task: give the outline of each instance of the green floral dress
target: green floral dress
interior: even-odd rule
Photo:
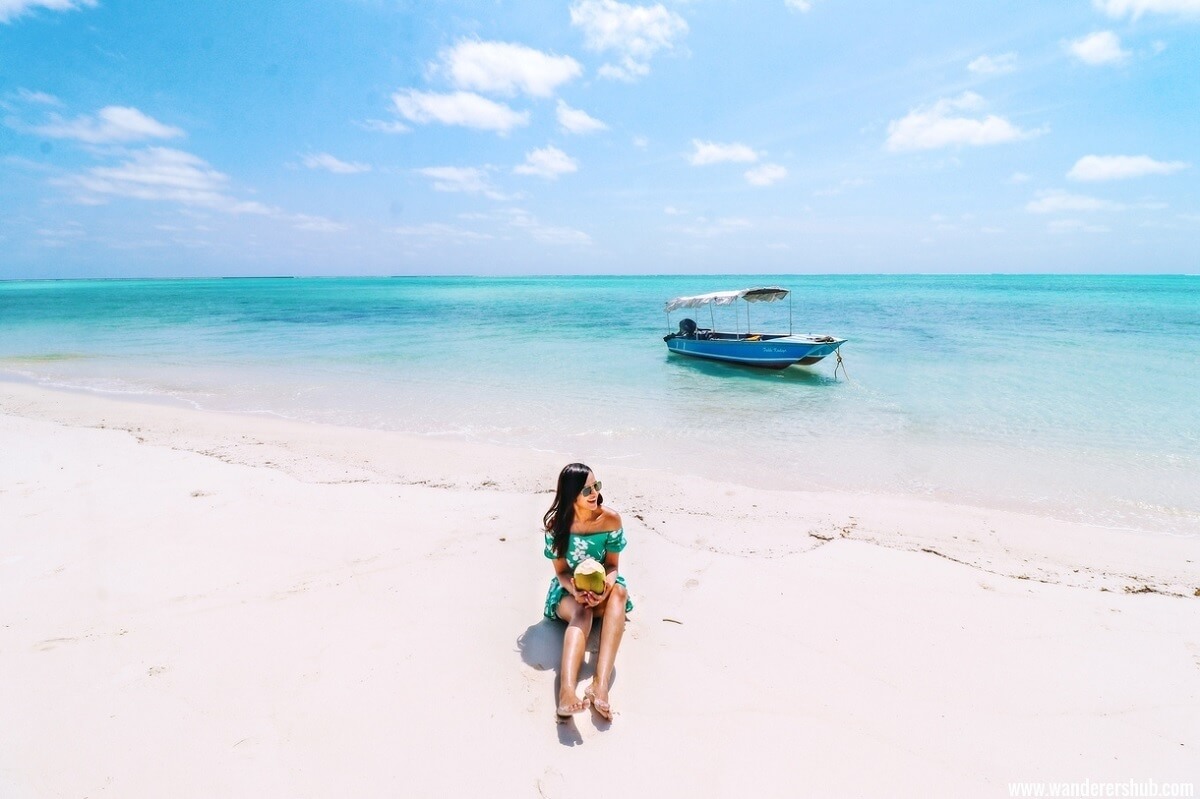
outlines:
[[[612,531],[569,535],[566,556],[567,565],[573,570],[581,562],[590,557],[604,564],[607,553],[623,551],[627,544],[622,527]],[[566,592],[555,575],[551,580],[544,607],[545,618],[557,619],[557,605]],[[544,554],[549,560],[558,558],[553,546],[554,538],[552,532],[546,532]],[[633,608],[633,603],[627,597],[625,609],[628,614]],[[618,574],[617,582],[626,587],[624,578]]]

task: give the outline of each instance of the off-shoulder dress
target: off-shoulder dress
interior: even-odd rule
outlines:
[[[612,531],[581,534],[570,533],[565,558],[569,567],[573,570],[581,562],[590,557],[604,564],[606,555],[610,552],[621,552],[626,546],[626,540],[622,527]],[[557,606],[566,592],[556,576],[551,579],[544,607],[545,618],[557,619]],[[553,547],[554,539],[552,532],[546,532],[544,554],[549,559],[559,558]],[[625,609],[628,614],[633,608],[633,602],[627,598]],[[617,575],[617,582],[627,587],[623,576]]]

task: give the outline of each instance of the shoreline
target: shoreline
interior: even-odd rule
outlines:
[[[1174,554],[1200,551],[1200,530],[1196,536],[1078,522],[975,505],[957,504],[917,496],[846,491],[801,491],[759,487],[689,475],[677,477],[649,467],[623,465],[617,460],[598,458],[592,465],[621,475],[629,487],[645,479],[664,489],[659,496],[634,490],[624,503],[650,530],[679,521],[689,507],[702,507],[711,527],[728,524],[735,532],[704,543],[726,554],[777,556],[819,545],[835,538],[858,540],[885,547],[924,552],[972,567],[1010,577],[1117,591],[1150,591],[1184,597],[1200,589],[1199,570],[1172,568],[1156,553],[1160,547]],[[280,470],[304,482],[358,482],[429,485],[447,489],[489,488],[526,493],[548,493],[565,456],[552,451],[294,419],[273,413],[243,413],[197,408],[159,395],[111,396],[101,391],[52,387],[25,380],[0,380],[0,414],[24,413],[68,427],[94,427],[125,432],[141,442],[185,450],[239,464]],[[751,534],[745,523],[761,507],[774,514],[772,521],[804,529],[798,543],[769,538],[738,545],[735,537]],[[985,539],[998,537],[1001,547],[1018,550],[1007,563],[988,550]],[[381,449],[381,442],[422,453],[418,460]],[[1120,550],[1120,559],[1093,559],[1107,547]],[[920,518],[926,531],[895,523]],[[707,507],[716,495],[724,496],[724,508]],[[1017,564],[1027,564],[1041,574],[1029,575]],[[1156,554],[1149,559],[1138,555],[1144,548]],[[1075,569],[1092,568],[1082,578]]]
[[[533,452],[549,457],[551,461],[573,458],[575,450],[513,442],[502,442],[484,439],[457,431],[435,432],[412,432],[383,427],[369,427],[348,423],[293,416],[274,410],[242,410],[205,407],[194,400],[161,391],[121,390],[60,383],[9,370],[0,370],[0,387],[7,385],[24,386],[43,391],[94,398],[102,402],[107,401],[160,406],[232,418],[277,420],[283,423],[377,434],[417,442],[448,443],[454,446],[496,448],[516,453]],[[854,491],[821,486],[805,491],[783,487],[779,484],[752,484],[729,477],[714,478],[710,472],[689,474],[687,479],[699,479],[714,483],[729,483],[749,489],[773,492],[793,490],[803,493],[851,497],[877,497],[885,501],[917,500],[941,507],[1028,517],[1065,525],[1141,535],[1176,537],[1200,537],[1200,528],[1188,532],[1106,523],[1092,520],[1067,518],[1061,515],[1033,513],[1026,509],[993,503],[964,501],[960,498],[930,497],[914,492]],[[624,462],[641,456],[637,453],[618,455],[595,455],[592,459],[595,463],[651,475],[665,472],[665,468],[655,464],[628,465]]]
[[[6,795],[236,796],[423,795],[484,791],[499,795],[578,796],[597,780],[628,794],[1004,796],[1013,781],[1124,780],[1197,781],[1195,742],[1200,739],[1199,539],[1110,530],[906,498],[764,490],[609,465],[602,475],[631,542],[621,561],[636,603],[617,662],[613,725],[583,713],[564,726],[552,720],[561,627],[539,616],[549,571],[537,526],[562,459],[552,454],[126,401],[0,382],[0,522],[9,533],[0,573],[1,704],[13,722],[0,729],[0,787]]]
[[[1177,537],[1200,537],[1200,517],[1192,510],[1179,510],[1175,516],[1163,516],[1163,508],[1155,508],[1156,517],[1129,518],[1118,506],[1103,508],[1086,504],[1072,505],[1068,494],[1054,495],[1056,486],[1051,484],[1051,503],[1041,508],[1029,496],[993,490],[1005,478],[1002,471],[990,478],[988,494],[980,495],[978,488],[943,487],[923,477],[906,487],[868,487],[858,491],[841,488],[853,479],[845,468],[815,477],[809,472],[801,477],[811,486],[807,489],[792,489],[793,479],[779,469],[779,464],[748,464],[741,460],[734,469],[722,468],[711,452],[684,465],[687,478],[718,484],[729,483],[752,490],[877,498],[883,502],[916,500],[934,506],[1026,517],[1075,527],[1143,535]],[[578,449],[569,438],[546,439],[523,432],[498,440],[487,433],[449,426],[439,430],[400,430],[385,424],[377,426],[352,419],[321,418],[323,411],[289,412],[265,404],[262,408],[221,407],[220,393],[195,397],[181,396],[164,389],[122,389],[58,381],[10,369],[0,369],[0,386],[13,385],[113,402],[160,406],[231,418],[276,420],[285,424],[354,431],[356,435],[371,434],[416,442],[419,449],[430,443],[511,451],[519,459],[527,452],[541,453],[556,461],[577,458],[579,450],[598,449],[589,456],[594,464],[651,475],[673,472],[666,449],[639,450],[634,442],[624,442],[634,450],[613,449],[605,435],[590,430]],[[944,445],[939,449],[931,444],[912,467],[914,474],[928,469],[928,463],[965,461],[962,468],[969,472],[979,469],[985,451],[976,444]],[[1033,457],[1047,457],[1039,472],[1046,476],[1072,463],[1063,452],[1036,452]],[[869,463],[870,445],[858,439],[852,442],[851,464]],[[810,459],[836,461],[838,452],[826,446],[811,454]],[[894,465],[885,465],[873,478],[894,472]],[[1011,458],[1015,450],[1010,445],[1000,457]]]

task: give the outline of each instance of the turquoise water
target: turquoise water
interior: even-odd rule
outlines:
[[[1200,534],[1200,280],[1187,276],[920,276],[668,277],[301,279],[0,282],[0,373],[53,385],[138,396],[168,397],[191,405],[538,448],[593,462],[659,468],[772,488],[809,488],[910,494],[1108,525],[1182,534]],[[669,329],[661,305],[672,296],[757,285],[778,283],[792,288],[794,330],[843,336],[847,381],[828,360],[813,367],[764,372],[669,356],[660,337]],[[788,329],[788,303],[752,308],[753,327]],[[731,310],[716,309],[718,327],[735,324]]]

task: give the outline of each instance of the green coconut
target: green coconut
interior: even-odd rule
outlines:
[[[587,591],[597,594],[602,594],[605,588],[606,578],[604,566],[594,559],[588,558],[579,563],[574,572],[574,582],[577,589],[581,591]]]

